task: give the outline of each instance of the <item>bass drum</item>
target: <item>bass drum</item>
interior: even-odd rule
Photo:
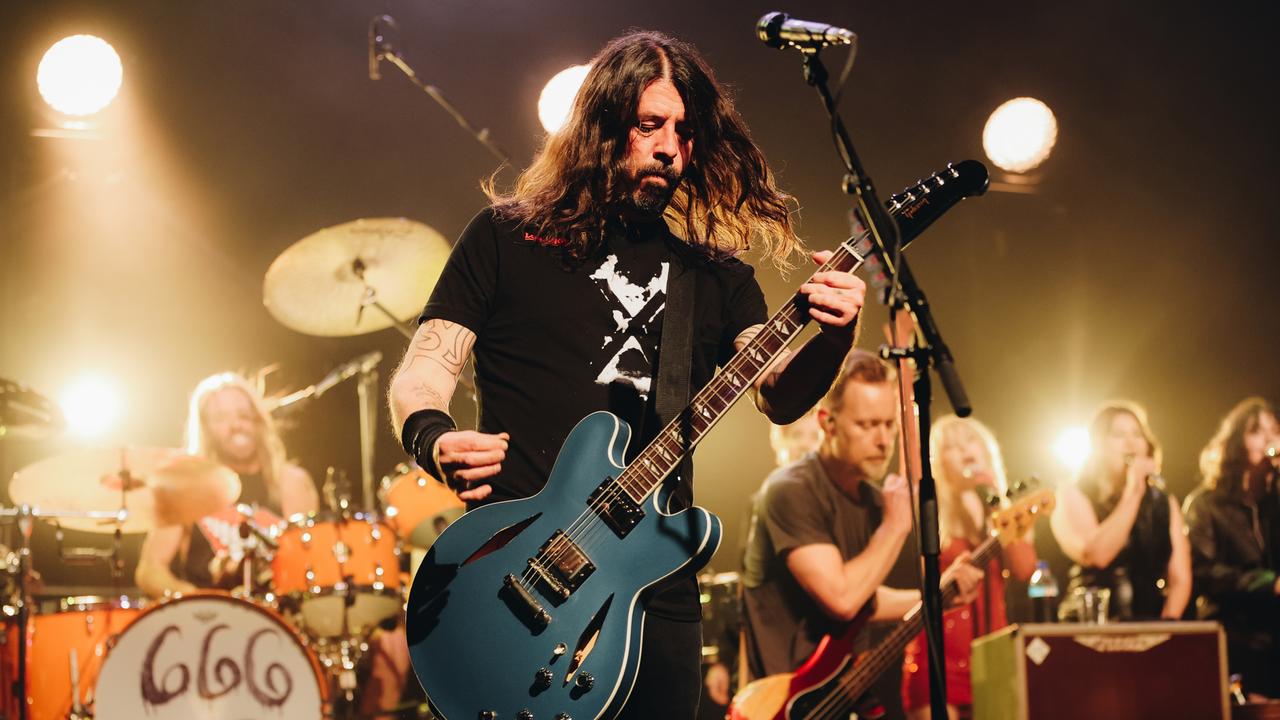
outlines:
[[[270,717],[308,719],[323,717],[327,709],[327,692],[320,665],[293,629],[273,611],[250,602],[212,593],[200,593],[171,600],[147,610],[119,636],[102,667],[96,687],[95,719],[100,720],[235,720]]]

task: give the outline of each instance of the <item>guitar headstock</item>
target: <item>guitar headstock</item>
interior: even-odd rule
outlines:
[[[981,162],[974,160],[966,160],[956,163],[950,163],[944,168],[899,193],[892,196],[886,204],[891,212],[898,216],[912,219],[930,200],[932,195],[936,192],[946,197],[952,202],[971,196],[984,194],[989,187],[989,175],[987,169]]]
[[[1052,512],[1056,502],[1055,494],[1051,488],[1035,488],[1025,492],[1005,506],[992,512],[990,518],[991,534],[998,538],[1001,545],[1007,545],[1023,538],[1033,527],[1037,519]]]

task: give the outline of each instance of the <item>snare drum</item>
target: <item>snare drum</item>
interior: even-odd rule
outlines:
[[[69,717],[78,700],[81,716],[93,705],[93,690],[105,656],[113,644],[115,637],[141,614],[137,602],[126,597],[79,596],[41,602],[28,621],[27,674],[26,690],[28,715],[32,720],[61,720]],[[5,709],[16,717],[18,709],[13,702],[9,683],[17,679],[18,641],[17,618],[7,618],[8,630],[5,636],[4,673]]]
[[[337,638],[362,635],[372,631],[380,623],[398,615],[403,606],[399,545],[392,531],[376,516],[356,512],[349,517],[294,516],[281,534],[272,564],[274,588],[283,606],[293,608],[299,623],[307,633],[316,638]]]
[[[96,687],[95,717],[99,720],[240,720],[244,718],[320,719],[327,710],[327,691],[320,665],[293,629],[271,610],[254,603],[219,594],[198,593],[167,601],[143,612],[117,639],[101,668]]]

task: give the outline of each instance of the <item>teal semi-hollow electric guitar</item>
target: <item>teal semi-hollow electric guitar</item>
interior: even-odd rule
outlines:
[[[413,667],[434,712],[447,720],[591,720],[615,715],[627,700],[637,674],[643,637],[644,591],[665,577],[696,574],[718,549],[721,521],[699,506],[669,515],[665,510],[672,484],[663,482],[687,453],[752,385],[808,321],[807,304],[798,292],[657,437],[628,465],[623,465],[631,427],[610,412],[596,412],[581,420],[566,439],[544,489],[530,498],[489,504],[466,513],[438,538],[415,574],[407,610],[407,632]],[[951,165],[888,201],[905,243],[961,199],[984,192],[989,178],[983,164],[970,160]],[[842,243],[821,270],[853,271],[863,263],[871,242],[862,236]]]

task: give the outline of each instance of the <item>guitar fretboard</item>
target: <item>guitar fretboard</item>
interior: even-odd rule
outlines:
[[[617,478],[617,484],[635,504],[640,504],[680,463],[683,458],[751,387],[808,322],[807,300],[797,292],[763,325],[757,335],[730,360],[713,379],[696,394],[691,402]],[[854,271],[863,263],[869,242],[864,236],[843,242],[819,271]]]

